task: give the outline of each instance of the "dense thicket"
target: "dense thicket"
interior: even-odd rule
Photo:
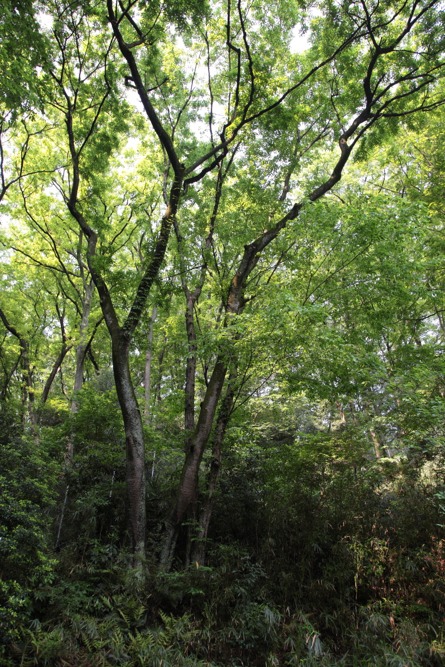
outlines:
[[[0,664],[7,666],[175,665],[365,665],[436,666],[444,663],[445,563],[445,403],[443,261],[444,12],[436,0],[327,2],[142,2],[73,2],[2,2],[0,63],[11,63],[0,87],[0,194],[2,279],[0,302]]]

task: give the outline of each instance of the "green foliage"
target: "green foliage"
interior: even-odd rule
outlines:
[[[75,450],[75,462],[66,472],[66,480],[69,487],[62,530],[62,543],[73,558],[93,558],[94,569],[94,552],[110,540],[124,540],[125,530],[125,462],[123,430],[115,391],[107,388],[107,382],[103,374],[102,378],[98,378],[95,386],[85,386],[77,396],[77,412],[71,415],[64,425],[64,442],[70,441]]]
[[[2,322],[0,404],[0,611],[2,664],[91,667],[114,665],[269,667],[300,665],[437,667],[444,659],[444,443],[443,118],[443,7],[435,2],[310,2],[230,3],[178,0],[113,3],[124,43],[113,37],[105,3],[17,1],[0,4],[0,63],[3,73],[0,165],[5,224],[1,237],[4,287],[1,304],[26,343]],[[193,429],[184,430],[184,373],[193,366],[194,391],[188,390],[196,424],[202,424],[216,360],[235,394],[221,452],[209,451],[219,432],[215,415],[191,476],[196,483],[186,523],[179,529],[177,570],[158,570],[158,558],[178,489],[185,446],[189,460],[194,455]],[[132,457],[130,420],[139,423],[138,405],[127,419],[127,446],[111,365],[128,359],[144,422],[147,524],[147,557],[136,564],[128,550],[132,526],[128,511]],[[204,562],[188,563],[194,533],[208,501],[214,503]],[[152,268],[161,220],[175,222],[161,268]],[[143,306],[138,329],[129,338],[123,325],[136,297]],[[77,351],[84,353],[83,388],[73,397],[74,378],[79,382]],[[437,109],[436,118],[407,116],[417,107]],[[169,191],[184,164],[186,182],[175,186],[174,207]],[[221,470],[216,491],[201,473]],[[54,369],[54,383],[45,405],[43,388]],[[339,172],[356,138],[348,174]],[[295,36],[306,33],[304,53],[297,52]],[[94,281],[100,292],[86,304],[87,289]],[[336,180],[335,189],[316,202],[320,185],[328,190]],[[234,311],[227,295],[240,291]],[[137,84],[146,104],[134,101]]]
[[[60,588],[53,592],[54,602],[63,594],[65,602],[62,608],[63,624],[36,624],[22,650],[23,661],[36,659],[43,665],[63,665],[66,660],[77,665],[124,665],[128,667],[146,666],[159,667],[166,665],[185,667],[203,667],[214,663],[202,661],[193,654],[197,640],[197,625],[190,615],[174,616],[160,611],[156,625],[149,621],[151,615],[147,602],[151,596],[145,591],[140,590],[137,597],[130,589],[129,584],[114,579],[123,568],[108,571],[115,581],[114,591],[110,592],[111,578],[102,578],[102,585],[98,589],[98,582],[83,600],[79,596],[81,583],[64,590]]]
[[[47,441],[35,442],[31,437],[22,435],[3,418],[3,441],[0,450],[0,557],[1,582],[0,587],[0,618],[1,638],[0,655],[6,650],[5,645],[20,639],[36,608],[36,592],[39,588],[51,585],[54,578],[55,559],[51,551],[51,519],[54,506],[58,467],[54,459],[55,452],[50,449]]]
[[[162,8],[163,8],[168,19],[170,21],[180,29],[185,30],[190,22],[198,26],[208,13],[209,7],[207,0],[195,0],[192,2],[187,2],[187,0],[168,0],[168,2],[164,3]]]
[[[0,4],[0,32],[2,36],[0,44],[0,66],[4,74],[0,94],[0,105],[2,109],[13,110],[16,114],[20,108],[28,109],[41,104],[39,97],[42,92],[42,77],[40,73],[47,63],[48,44],[39,27],[36,15],[36,7],[32,0],[3,0]]]

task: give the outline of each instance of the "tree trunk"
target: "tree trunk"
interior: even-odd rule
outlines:
[[[150,420],[151,405],[151,376],[153,352],[152,348],[153,340],[153,329],[157,314],[156,306],[154,306],[152,312],[149,323],[148,337],[144,373],[144,418],[145,424],[148,424]]]
[[[53,367],[46,381],[40,400],[43,405],[47,401],[52,385],[57,374],[63,362],[66,355],[71,348],[71,346],[63,343],[60,352],[53,365]]]
[[[156,407],[160,405],[162,398],[162,380],[164,368],[164,362],[167,344],[168,340],[166,335],[164,334],[163,340],[163,344],[159,352],[158,357],[158,376],[156,384],[154,388],[155,397],[154,399]]]
[[[196,501],[200,463],[211,431],[218,403],[225,379],[227,369],[223,359],[218,357],[200,409],[197,425],[194,431],[189,438],[186,449],[186,455],[178,491],[175,507],[171,516],[161,556],[161,566],[168,570],[171,566],[173,560],[179,529],[189,510]]]
[[[188,351],[186,367],[185,396],[184,419],[185,432],[192,433],[195,426],[195,394],[196,372],[196,354],[197,350],[196,339],[196,334],[194,322],[194,307],[196,300],[190,292],[186,289],[186,307],[185,318],[188,346]]]
[[[131,378],[129,366],[129,341],[122,333],[112,335],[112,353],[115,384],[124,424],[126,443],[126,459],[127,463],[126,478],[129,507],[129,518],[131,533],[132,548],[136,562],[144,556],[145,550],[146,507],[145,500],[145,456],[142,418]]]
[[[204,564],[206,555],[207,545],[206,541],[211,518],[213,510],[213,505],[214,497],[218,484],[221,466],[222,448],[225,435],[230,420],[234,399],[234,395],[233,386],[229,382],[228,389],[220,408],[214,433],[212,451],[212,458],[207,479],[207,487],[206,492],[199,515],[197,533],[194,541],[190,560],[199,564]]]
[[[375,431],[371,428],[369,432],[370,432],[371,439],[374,447],[374,451],[376,459],[380,459],[382,455],[380,442]]]
[[[86,332],[89,322],[93,292],[94,292],[94,283],[91,278],[88,283],[83,275],[82,260],[81,262],[80,250],[82,237],[80,237],[78,255],[78,262],[82,273],[84,288],[84,295],[82,305],[82,312],[79,330],[79,342],[76,348],[76,354],[75,377],[71,401],[70,410],[71,414],[77,413],[79,407],[78,402],[78,393],[82,388],[83,384],[85,360],[87,348],[89,344],[85,339]],[[67,465],[71,465],[74,457],[74,433],[70,433],[67,444],[66,453],[66,461]]]
[[[88,343],[85,339],[86,332],[89,322],[93,292],[94,292],[94,283],[92,279],[88,282],[84,281],[84,296],[82,306],[82,313],[79,333],[80,335],[80,339],[79,343],[76,347],[76,359],[75,378],[73,390],[73,400],[71,406],[71,412],[77,412],[76,394],[82,388],[83,382],[84,368],[86,352]]]

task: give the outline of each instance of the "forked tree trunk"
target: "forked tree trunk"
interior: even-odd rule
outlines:
[[[166,570],[170,569],[173,561],[179,530],[188,513],[196,501],[198,492],[199,470],[201,462],[214,422],[218,404],[224,385],[227,372],[227,363],[223,355],[218,355],[200,410],[196,426],[187,443],[185,459],[175,506],[168,526],[163,549],[161,555],[161,567]],[[226,317],[224,326],[230,326],[231,318],[242,313],[245,305],[244,292],[246,281],[258,260],[258,253],[255,244],[245,247],[245,251],[239,267],[233,278],[227,294],[225,306]]]
[[[218,357],[201,406],[196,428],[189,438],[186,449],[186,456],[180,482],[175,506],[170,519],[161,556],[161,568],[169,570],[172,564],[177,540],[180,527],[190,509],[196,501],[199,475],[199,469],[204,452],[213,424],[218,403],[224,384],[227,369],[223,359]]]

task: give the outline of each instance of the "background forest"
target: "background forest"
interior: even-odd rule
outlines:
[[[2,280],[0,299],[0,665],[59,667],[342,666],[436,667],[445,663],[445,219],[444,198],[445,8],[438,0],[249,0],[0,0],[0,245]]]

